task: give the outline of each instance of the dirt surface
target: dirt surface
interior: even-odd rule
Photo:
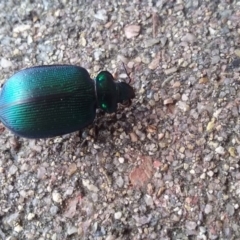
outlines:
[[[82,239],[112,240],[161,239],[240,239],[240,171],[239,167],[240,145],[240,2],[235,0],[203,1],[199,0],[119,1],[35,0],[1,0],[0,5],[0,52],[1,84],[18,70],[34,65],[71,64],[85,67],[93,77],[101,70],[108,70],[122,80],[128,78],[120,62],[124,62],[131,76],[136,95],[131,106],[127,108],[120,106],[117,114],[99,116],[95,123],[99,128],[98,138],[94,139],[94,124],[82,131],[50,139],[30,140],[15,136],[0,123],[0,239],[8,240],[33,239],[43,240]]]

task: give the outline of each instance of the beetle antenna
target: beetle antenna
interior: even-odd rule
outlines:
[[[122,62],[123,67],[129,79],[128,85],[129,84],[130,84],[132,80],[129,73],[128,73],[124,63]]]

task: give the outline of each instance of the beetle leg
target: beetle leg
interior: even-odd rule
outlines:
[[[130,74],[128,73],[124,63],[122,62],[123,67],[127,75],[129,80],[128,84],[130,84],[132,80],[131,79]]]

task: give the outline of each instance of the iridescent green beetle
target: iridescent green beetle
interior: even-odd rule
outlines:
[[[107,71],[103,71],[98,74],[95,80],[92,80],[87,70],[81,67],[72,65],[50,65],[48,66],[38,66],[25,69],[18,72],[6,81],[0,93],[0,120],[5,126],[17,135],[28,138],[45,138],[57,136],[73,132],[82,129],[90,124],[94,121],[96,114],[96,109],[100,108],[108,113],[116,112],[118,103],[124,103],[130,101],[135,97],[133,88],[127,82],[115,82],[113,76]]]

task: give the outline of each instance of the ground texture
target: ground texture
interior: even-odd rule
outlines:
[[[128,79],[120,62],[124,62],[131,76],[136,95],[131,106],[126,108],[120,106],[117,114],[98,116],[96,123],[99,129],[98,138],[94,139],[94,124],[81,132],[44,140],[29,140],[16,137],[0,124],[0,239],[8,240],[33,239],[43,240],[82,239],[112,240],[139,239],[240,239],[240,118],[240,2],[235,0],[146,0],[118,1],[36,0],[1,0],[0,5],[0,56],[1,84],[18,70],[30,66],[62,63],[79,65],[87,69],[93,77],[101,70],[109,70],[119,79]]]

